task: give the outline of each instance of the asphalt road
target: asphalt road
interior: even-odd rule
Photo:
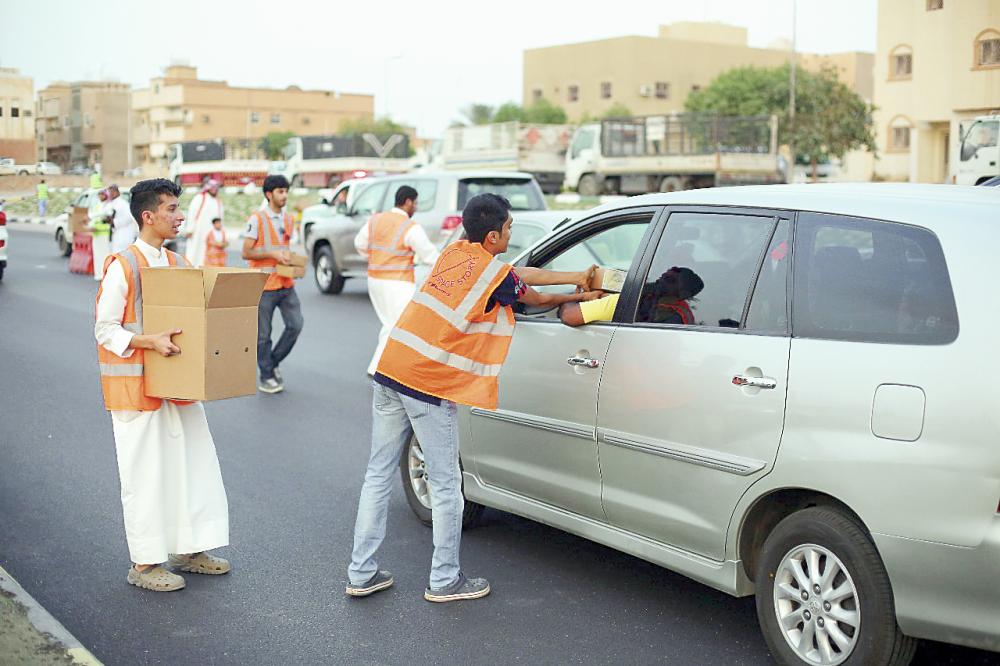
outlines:
[[[188,589],[167,595],[141,591],[125,583],[128,566],[110,418],[102,409],[92,330],[96,281],[69,273],[47,230],[11,230],[11,262],[0,286],[0,564],[106,664],[333,664],[491,663],[556,664],[771,664],[757,626],[752,599],[734,599],[638,559],[509,514],[487,510],[483,525],[464,534],[462,557],[465,572],[488,577],[495,591],[485,600],[439,605],[423,601],[431,551],[431,532],[412,517],[401,491],[394,493],[381,563],[397,576],[394,589],[363,600],[345,599],[343,587],[358,493],[367,456],[370,421],[370,390],[365,373],[378,325],[361,281],[350,282],[341,296],[321,296],[309,277],[299,283],[306,328],[283,368],[286,392],[206,404],[229,496],[232,546],[219,552],[233,561],[234,572],[221,578],[187,575]],[[1000,655],[936,644],[923,644],[915,664],[1000,664]]]

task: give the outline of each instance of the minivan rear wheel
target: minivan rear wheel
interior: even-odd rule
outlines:
[[[835,508],[811,507],[792,514],[778,524],[764,542],[755,574],[757,615],[764,637],[776,662],[790,666],[808,664],[835,666],[840,664],[873,666],[903,666],[911,661],[917,642],[901,632],[896,621],[891,585],[883,563],[870,537],[854,518]]]
[[[414,434],[405,447],[400,460],[400,472],[405,495],[408,503],[418,520],[428,526],[432,525],[431,493],[426,476],[426,467],[422,450]],[[463,530],[474,527],[479,520],[485,507],[477,503],[465,500],[462,521]]]

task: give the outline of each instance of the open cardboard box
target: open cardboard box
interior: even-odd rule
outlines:
[[[590,284],[590,289],[618,293],[622,292],[627,276],[627,271],[609,268],[599,267],[595,272]]]
[[[291,253],[291,264],[287,266],[279,264],[276,267],[276,274],[283,277],[300,278],[305,277],[305,269],[308,259],[306,255]]]
[[[143,267],[141,271],[142,288],[143,328],[147,334],[173,329],[183,330],[172,339],[181,350],[180,354],[166,358],[153,351],[145,351],[145,389],[148,396],[189,400],[215,400],[254,394],[256,390],[256,357],[258,306],[267,275],[259,270],[229,267],[180,268],[176,267]]]

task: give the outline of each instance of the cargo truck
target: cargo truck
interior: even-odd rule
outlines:
[[[181,143],[171,144],[169,151],[169,178],[180,186],[196,186],[202,184],[206,178],[212,178],[224,185],[246,185],[249,181],[261,186],[271,164],[265,159],[227,159],[224,144],[220,141],[191,141]]]
[[[450,128],[446,131],[438,164],[445,170],[479,170],[526,172],[532,174],[545,193],[559,193],[564,177],[565,157],[573,129],[572,125],[542,124],[530,124],[515,122],[505,122],[475,126]]]
[[[294,187],[335,187],[344,180],[375,175],[402,173],[409,170],[409,139],[404,133],[379,136],[369,133],[355,135],[327,135],[292,137],[284,149],[283,161],[272,164],[271,173],[284,175]]]
[[[960,140],[958,160],[953,182],[962,185],[978,185],[1000,174],[1000,113],[976,117],[960,124]]]
[[[763,184],[784,182],[778,150],[776,116],[728,117],[698,114],[675,114],[602,120],[601,122],[584,124],[576,129],[566,156],[564,187],[585,196],[663,192],[729,184]]]

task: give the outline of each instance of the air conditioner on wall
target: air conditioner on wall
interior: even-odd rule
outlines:
[[[639,88],[639,95],[642,97],[648,97],[652,96],[653,92],[653,86],[649,85],[641,85]]]

